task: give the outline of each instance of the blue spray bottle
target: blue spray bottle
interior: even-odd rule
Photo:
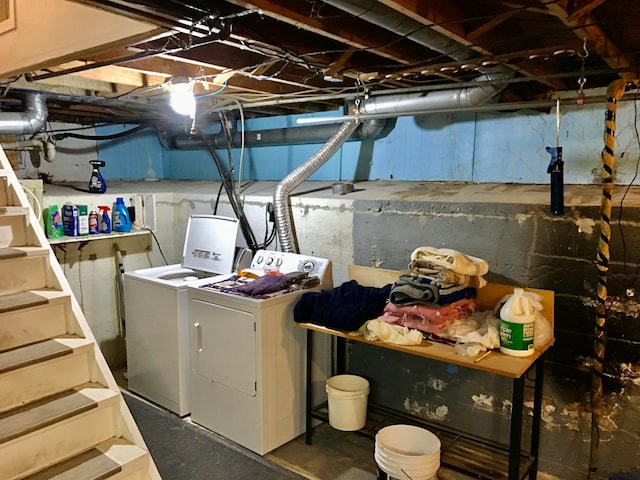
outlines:
[[[109,214],[110,207],[106,206],[97,206],[100,212],[99,225],[99,233],[111,233],[111,224]]]
[[[89,182],[89,193],[105,193],[107,188],[106,182],[100,172],[99,167],[103,167],[107,164],[103,161],[97,160],[93,160],[89,162],[92,166],[92,171],[91,176]]]

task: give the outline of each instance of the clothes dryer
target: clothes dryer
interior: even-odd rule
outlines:
[[[128,389],[182,416],[190,414],[190,406],[188,382],[189,378],[187,300],[187,286],[206,278],[211,281],[228,277],[234,269],[234,261],[238,231],[238,219],[207,215],[194,215],[189,218],[185,239],[182,263],[132,271],[124,274],[127,365]]]
[[[223,281],[205,281],[187,286],[191,352],[191,420],[261,455],[265,454],[304,432],[305,420],[306,330],[293,325],[293,308],[300,295],[309,290],[279,291],[257,298],[231,292],[235,279],[231,278]],[[249,272],[264,275],[275,268],[284,273],[301,271],[320,279],[320,284],[315,289],[332,287],[331,260],[298,254],[260,250],[254,255]],[[330,343],[324,347],[324,365],[318,365],[318,373],[324,383],[330,364]]]

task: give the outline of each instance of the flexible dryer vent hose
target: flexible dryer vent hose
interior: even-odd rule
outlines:
[[[277,186],[274,195],[274,204],[275,222],[281,251],[291,253],[299,253],[297,241],[293,228],[293,222],[289,202],[289,196],[293,189],[299,185],[330,159],[345,142],[359,125],[357,121],[344,122],[339,129],[314,155],[288,175]]]
[[[597,463],[597,452],[600,434],[599,427],[602,410],[602,401],[603,389],[602,376],[605,353],[605,337],[607,286],[607,277],[610,253],[611,226],[610,226],[613,183],[613,175],[615,162],[614,155],[617,103],[624,93],[627,81],[621,79],[611,83],[607,90],[607,108],[605,117],[604,140],[605,145],[602,154],[602,189],[600,235],[596,260],[598,274],[596,315],[594,339],[594,360],[592,378],[591,403],[592,414],[591,431],[591,442],[589,472],[595,471]]]

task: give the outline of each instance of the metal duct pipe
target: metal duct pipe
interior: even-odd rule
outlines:
[[[361,19],[387,29],[401,36],[454,59],[460,61],[470,59],[477,55],[475,51],[444,35],[423,24],[418,22],[395,10],[380,3],[376,0],[324,0],[325,3],[349,13]]]
[[[22,101],[24,108],[24,112],[8,112],[0,113],[0,134],[16,135],[27,134],[33,134],[43,129],[48,115],[45,97],[41,94],[30,94],[24,96]]]
[[[290,145],[316,143],[323,143],[338,132],[339,127],[335,125],[319,125],[277,129],[245,131],[244,147]],[[183,150],[207,148],[207,144],[201,137],[188,135],[182,132],[176,134],[163,127],[157,126],[158,134],[161,144],[168,149],[179,149]],[[360,127],[356,129],[348,140],[378,139],[388,135],[395,123],[395,119],[378,119],[361,122]],[[212,145],[218,149],[228,148],[227,137],[223,131],[208,137]],[[242,146],[242,133],[234,128],[229,139],[232,147],[238,148]]]
[[[292,190],[299,185],[329,159],[345,142],[358,126],[358,122],[345,122],[340,127],[338,131],[308,160],[284,178],[277,186],[274,195],[274,209],[275,221],[280,247],[283,252],[298,253],[299,249],[293,233],[291,214],[289,206],[289,196]]]
[[[361,114],[400,116],[405,113],[443,109],[466,108],[480,105],[494,96],[503,89],[505,85],[478,81],[478,86],[460,89],[426,92],[415,94],[390,95],[371,97],[362,103],[360,110]]]
[[[392,8],[386,6],[376,0],[324,0],[324,2],[364,20],[393,32],[401,36],[457,61],[471,60],[479,54],[471,48],[454,40],[426,25],[415,20]],[[502,74],[509,72],[510,77],[514,71],[504,66],[496,66],[489,69],[478,68],[479,72],[489,74]]]

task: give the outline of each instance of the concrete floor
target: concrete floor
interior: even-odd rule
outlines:
[[[307,445],[304,434],[265,455],[265,459],[280,465],[311,480],[377,480],[377,467],[374,457],[374,451],[375,441],[354,432],[344,432],[335,429],[328,424],[323,423],[315,427],[311,445]],[[469,480],[473,478],[442,467],[438,472],[438,480]],[[122,371],[115,371],[114,376],[119,386],[133,396],[138,396],[127,390],[126,374]],[[189,422],[188,416],[182,420]]]

